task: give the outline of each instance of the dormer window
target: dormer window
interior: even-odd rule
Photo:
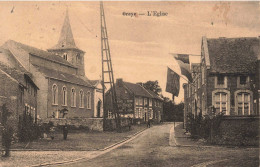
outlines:
[[[64,53],[63,56],[64,59],[67,60],[67,53]]]
[[[217,75],[215,78],[215,88],[227,88],[227,76],[221,75]]]
[[[240,85],[245,85],[247,82],[247,76],[240,76]]]
[[[217,76],[217,84],[220,85],[224,85],[224,76],[220,75],[221,76]]]

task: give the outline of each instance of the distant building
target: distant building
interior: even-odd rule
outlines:
[[[117,79],[115,86],[116,86],[116,91],[119,110],[121,117],[124,117],[129,118],[127,117],[134,118],[136,122],[137,121],[145,122],[149,120],[149,119],[157,121],[161,121],[163,110],[162,99],[154,93],[151,91],[147,90],[142,86],[139,84],[137,84],[126,82],[121,79]],[[106,107],[106,115],[104,115],[108,118],[112,118],[113,116],[113,110],[111,104],[111,96],[110,89],[106,94],[106,98],[107,100],[105,101]]]
[[[100,85],[100,81],[94,81],[90,80],[85,76],[84,51],[80,50],[76,45],[73,36],[70,24],[69,17],[67,12],[57,45],[51,48],[46,51],[39,49],[17,42],[10,40],[0,47],[6,51],[4,54],[1,54],[1,62],[9,66],[17,69],[22,68],[31,73],[31,79],[39,88],[37,95],[37,116],[39,119],[46,120],[53,118],[57,119],[62,117],[60,110],[64,109],[68,110],[67,118],[88,118],[103,117],[103,112],[102,99],[100,95],[101,91]]]

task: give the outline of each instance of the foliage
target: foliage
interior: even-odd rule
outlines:
[[[164,97],[163,106],[163,110],[164,120],[167,121],[175,121],[182,122],[183,120],[183,115],[184,103],[182,103],[176,104],[169,99],[170,98]]]
[[[207,115],[203,117],[202,114],[201,110],[198,116],[194,116],[192,113],[188,113],[187,118],[186,130],[190,132],[192,138],[203,138],[207,140],[211,140],[216,137],[219,133],[219,127],[222,120],[223,115],[222,113],[215,115]]]
[[[18,135],[19,141],[24,142],[32,141],[37,139],[41,134],[41,130],[39,126],[34,122],[33,117],[29,114],[25,114],[21,117],[20,115],[19,119],[18,130]]]
[[[158,81],[156,80],[154,81],[148,81],[144,83],[143,82],[143,87],[154,92],[155,94],[159,95],[160,94],[162,90],[160,86],[159,85]]]
[[[6,106],[6,105],[5,103],[2,107],[1,122],[1,123],[3,126],[2,143],[2,145],[5,149],[5,155],[3,156],[7,157],[9,156],[11,144],[12,142],[13,133],[13,129],[11,125],[8,124],[8,119],[11,114],[11,112],[9,112]]]

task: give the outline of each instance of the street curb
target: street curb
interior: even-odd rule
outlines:
[[[58,165],[63,164],[70,163],[82,160],[84,159],[89,160],[88,157],[84,157],[80,158],[72,160],[63,161],[50,163],[46,163],[40,164],[32,165],[29,167],[39,167],[53,165]],[[148,129],[149,128],[145,128],[145,129],[139,131],[132,135],[130,135],[132,136],[121,141],[116,143],[104,148],[104,149],[95,150],[98,151],[105,151],[128,140],[129,140],[134,137]]]
[[[104,148],[98,149],[81,150],[72,150],[66,149],[68,150],[58,149],[10,149],[10,151],[80,151],[84,152],[91,151],[105,151],[105,150],[110,148],[123,142],[127,140],[147,129],[147,128],[144,129],[137,132],[132,135],[130,136],[132,137],[126,137],[126,139],[124,139],[118,142]],[[0,149],[1,152],[4,149]]]

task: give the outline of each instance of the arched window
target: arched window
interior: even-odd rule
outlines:
[[[89,92],[87,92],[87,109],[91,109],[91,93]]]
[[[83,90],[80,90],[79,95],[80,103],[79,107],[80,105],[80,108],[84,108],[84,94]]]
[[[66,52],[65,54],[64,52],[63,57],[66,61],[68,57],[67,53]]]
[[[212,97],[213,102],[212,103],[214,106],[216,110],[216,113],[220,113],[221,112],[225,114],[226,115],[230,115],[229,109],[230,105],[230,95],[229,91],[223,90],[217,90],[212,92],[213,98]]]
[[[52,102],[55,106],[56,105],[58,104],[58,88],[56,84],[55,83],[52,87]]]
[[[76,92],[74,88],[72,88],[71,91],[71,107],[76,107]]]
[[[66,106],[67,104],[67,90],[65,86],[62,88],[62,93],[63,97],[62,101],[62,105]]]
[[[253,114],[251,110],[252,110],[252,99],[253,93],[251,91],[247,90],[240,90],[235,92],[236,102],[236,111],[238,115],[251,115]]]

